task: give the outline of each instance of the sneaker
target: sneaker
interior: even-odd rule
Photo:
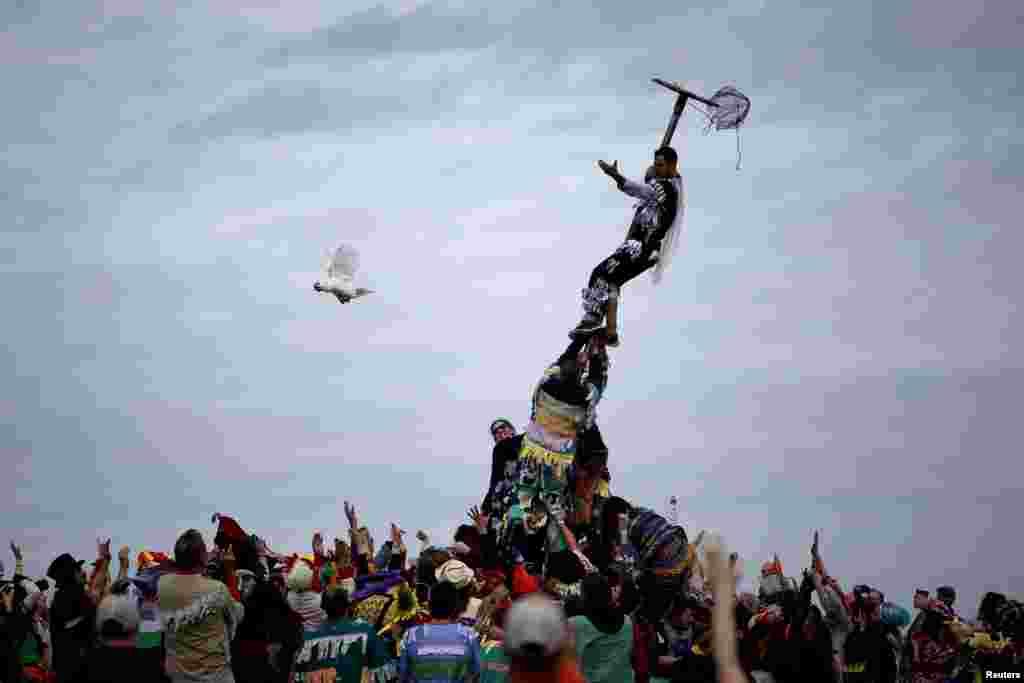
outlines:
[[[606,336],[605,345],[609,347],[616,348],[620,346],[620,342],[619,337],[617,333],[607,333]]]

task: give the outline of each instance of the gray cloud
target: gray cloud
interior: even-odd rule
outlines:
[[[1023,590],[1012,578],[1021,558],[1008,539],[1019,514],[1020,473],[1002,453],[1014,444],[1013,397],[1020,380],[1016,211],[1021,177],[1017,56],[1008,36],[1020,9],[998,2],[945,12],[906,3],[814,8],[781,2],[688,7],[564,2],[488,12],[430,3],[404,16],[380,7],[343,18],[304,6],[287,22],[264,11],[159,10],[44,6],[11,17],[0,57],[25,86],[6,109],[4,199],[12,225],[0,234],[0,283],[9,294],[0,372],[8,391],[0,404],[0,448],[16,472],[5,480],[4,524],[29,547],[31,572],[64,549],[85,555],[100,532],[137,547],[169,548],[176,533],[225,511],[287,551],[306,549],[314,527],[340,532],[340,500],[351,496],[380,536],[390,520],[445,538],[477,499],[489,466],[485,427],[496,414],[524,424],[536,375],[563,347],[588,270],[621,238],[630,208],[594,168],[596,158],[619,158],[626,170],[642,170],[671,110],[672,97],[649,83],[652,75],[680,79],[704,93],[733,80],[753,98],[754,110],[742,137],[745,169],[734,172],[732,135],[699,136],[700,115],[689,111],[675,140],[683,155],[688,201],[685,238],[667,282],[655,290],[644,278],[628,286],[623,302],[623,338],[600,417],[610,445],[616,491],[653,505],[680,494],[687,528],[718,527],[745,556],[748,577],[775,550],[793,574],[804,561],[811,526],[824,527],[828,562],[845,581],[875,582],[904,604],[918,585],[956,584],[968,611],[984,589]],[[358,243],[374,299],[344,309],[310,291],[322,250],[340,238]]]
[[[426,54],[455,50],[478,50],[492,45],[504,31],[495,19],[495,13],[478,9],[465,13],[441,7],[436,2],[417,6],[410,14],[398,16],[384,5],[373,7],[346,18],[338,24],[313,31],[307,36],[287,41],[269,55],[270,63],[286,63],[299,58],[313,58],[326,57],[333,59],[401,54]]]

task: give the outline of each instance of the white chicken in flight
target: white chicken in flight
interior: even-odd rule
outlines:
[[[364,288],[357,288],[354,284],[354,279],[359,266],[359,254],[354,248],[346,244],[342,244],[327,258],[324,267],[326,276],[323,281],[314,282],[313,289],[318,292],[333,294],[343,305],[374,291]]]

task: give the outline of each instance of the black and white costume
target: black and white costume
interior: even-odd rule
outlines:
[[[681,179],[678,175],[672,179],[654,178],[643,184],[623,178],[618,182],[619,190],[639,200],[625,242],[612,254],[595,267],[591,273],[587,288],[582,291],[584,323],[599,324],[604,316],[609,299],[617,299],[621,286],[649,269],[654,268],[653,279],[657,284],[668,264],[675,246],[683,212],[683,191]]]

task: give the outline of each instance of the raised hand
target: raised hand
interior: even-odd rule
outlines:
[[[603,172],[607,175],[614,178],[619,175],[618,166],[618,162],[617,160],[610,164],[602,160],[598,160],[598,165]]]
[[[735,589],[735,565],[724,554],[725,550],[721,537],[717,534],[711,534],[705,544],[705,570],[714,592],[716,600],[725,599],[727,595],[731,595]]]
[[[469,511],[468,515],[473,522],[479,532],[486,533],[489,524],[490,518],[488,515],[482,513],[477,506],[473,506]]]
[[[405,533],[405,531],[399,528],[396,524],[392,523],[390,531],[391,533],[391,540],[396,550],[403,545],[402,537]]]
[[[323,540],[322,536],[320,532],[316,532],[313,536],[312,545],[314,556],[318,557],[323,555]]]
[[[108,559],[112,558],[110,549],[111,541],[109,537],[105,542],[98,538],[97,541],[97,559]]]
[[[128,564],[130,560],[130,546],[122,546],[119,551],[118,557],[121,564]]]
[[[21,547],[19,545],[15,544],[13,540],[10,543],[10,547],[14,556],[17,561],[21,561],[23,559]]]
[[[222,560],[225,565],[229,565],[233,564],[236,560],[235,556],[233,552],[233,545],[229,545],[226,551],[223,556]]]
[[[811,554],[813,559],[819,559],[819,531],[815,529],[813,536],[813,541],[811,549]]]
[[[428,542],[428,536],[423,530],[419,530],[416,534],[416,538],[420,541],[424,543]]]
[[[355,506],[351,504],[346,500],[343,505],[346,517],[350,526],[350,528],[354,529],[357,527],[356,516],[356,511]]]

